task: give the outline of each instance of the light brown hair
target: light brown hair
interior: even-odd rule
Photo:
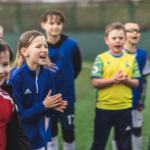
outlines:
[[[57,17],[59,17],[59,20],[63,23],[65,22],[65,17],[63,13],[57,10],[49,10],[45,12],[44,12],[41,17],[41,22],[42,22],[46,23],[48,19],[48,17],[51,17],[52,20],[53,16],[57,16],[56,17],[57,20],[58,18]]]
[[[28,31],[22,34],[19,40],[18,44],[18,48],[16,56],[16,59],[12,65],[11,68],[13,68],[18,65],[18,68],[22,66],[23,65],[25,61],[25,57],[21,54],[21,48],[28,48],[32,43],[36,37],[40,36],[44,36],[41,32],[34,30],[30,31]],[[45,67],[49,68],[49,69],[53,70],[53,68],[57,68],[55,64],[51,63],[50,59],[49,58],[48,56],[47,58]],[[22,58],[20,61],[20,56],[22,56]]]
[[[108,37],[110,31],[111,32],[113,30],[123,30],[123,31],[126,36],[125,28],[123,24],[119,22],[114,22],[106,26],[105,32],[105,36]]]

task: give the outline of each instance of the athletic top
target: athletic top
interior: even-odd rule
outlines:
[[[63,94],[62,95],[63,100],[69,101],[67,102],[70,103],[74,103],[75,101],[75,89],[74,80],[78,75],[81,69],[81,57],[79,49],[77,45],[77,41],[74,40],[64,35],[61,35],[61,39],[55,44],[48,43],[49,57],[51,60],[51,62],[56,64],[58,68],[56,71],[54,75],[55,83],[55,90],[56,94],[59,93]]]
[[[6,143],[7,139],[6,130],[7,124],[10,122],[12,122],[13,115],[14,109],[14,105],[13,100],[8,93],[0,88],[0,148],[1,150],[5,150],[6,148]]]
[[[133,56],[125,53],[123,53],[119,56],[116,56],[110,53],[110,51],[109,51],[101,54],[96,57],[92,72],[91,78],[98,78],[109,79],[114,77],[117,72],[117,71],[122,70],[124,75],[127,74],[129,79],[134,78],[139,78],[141,77],[136,60]],[[115,85],[115,84],[107,88],[101,89],[99,89],[98,94],[97,104],[96,107],[102,109],[113,110],[117,110],[124,109],[132,107],[132,93],[131,88],[123,84]]]
[[[10,78],[9,83],[13,84],[13,86],[14,90],[13,95],[16,100],[18,104],[19,111],[19,117],[21,121],[24,131],[28,137],[29,139],[31,149],[38,149],[46,145],[46,141],[45,122],[45,116],[50,117],[52,113],[57,112],[52,109],[46,109],[43,104],[43,101],[47,95],[50,89],[52,90],[52,94],[53,96],[55,92],[54,85],[53,72],[46,68],[42,66],[40,68],[39,72],[30,70],[26,64],[26,62],[22,67],[18,68],[12,75]]]
[[[10,70],[10,76],[17,70],[17,66],[16,66]]]
[[[126,52],[133,55],[136,59],[139,67],[140,72],[142,76],[143,77],[144,77],[150,74],[150,70],[149,63],[147,60],[147,52],[139,48],[136,49],[138,50],[134,53],[132,53],[124,49],[123,52]],[[135,109],[137,109],[139,100],[140,100],[141,96],[142,89],[141,91],[142,85],[142,78],[140,78],[139,82],[139,86],[137,88],[133,88],[132,90],[133,96],[133,104],[132,108]]]

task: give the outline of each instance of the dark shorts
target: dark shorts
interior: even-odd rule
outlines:
[[[104,150],[111,130],[111,127],[114,126],[116,138],[117,144],[119,150],[131,150],[131,143],[132,125],[131,112],[131,108],[120,110],[105,110],[96,108],[96,113],[94,129],[94,141],[91,150]]]
[[[74,103],[71,103],[67,105],[66,109],[64,109],[64,113],[58,112],[57,112],[53,115],[51,117],[51,125],[53,126],[57,125],[58,122],[60,122],[62,128],[68,130],[74,130],[75,118],[75,108],[74,104],[75,105]]]

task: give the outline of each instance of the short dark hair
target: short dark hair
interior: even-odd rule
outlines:
[[[113,30],[123,30],[126,36],[125,28],[123,24],[119,22],[114,22],[106,26],[105,32],[106,38],[108,36],[109,32],[111,32]]]
[[[53,16],[57,16],[61,17],[59,18],[62,23],[66,22],[65,21],[65,17],[63,13],[57,10],[49,10],[45,12],[44,12],[41,17],[41,22],[45,22],[43,23],[47,22],[48,18],[48,16],[53,17]]]
[[[3,50],[4,51],[8,50],[10,55],[10,61],[12,61],[13,57],[13,53],[11,48],[10,47],[4,40],[0,39],[0,54]]]

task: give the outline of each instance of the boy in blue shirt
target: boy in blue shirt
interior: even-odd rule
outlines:
[[[58,131],[57,124],[59,119],[60,123],[61,123],[63,139],[64,142],[63,147],[64,150],[75,150],[75,136],[74,132],[75,112],[74,104],[76,100],[75,95],[75,88],[74,81],[80,72],[81,68],[81,57],[77,41],[68,37],[69,36],[63,35],[61,34],[65,20],[65,18],[62,12],[55,10],[49,10],[44,13],[43,14],[41,18],[41,26],[45,31],[47,36],[47,40],[49,53],[49,57],[53,63],[57,64],[58,69],[54,75],[55,83],[55,89],[56,93],[61,93],[64,100],[68,101],[68,105],[66,109],[65,108],[64,113],[62,113],[58,112],[51,117],[52,131],[52,140],[53,141],[48,144],[48,148],[51,150],[58,150],[58,143],[57,139]]]

